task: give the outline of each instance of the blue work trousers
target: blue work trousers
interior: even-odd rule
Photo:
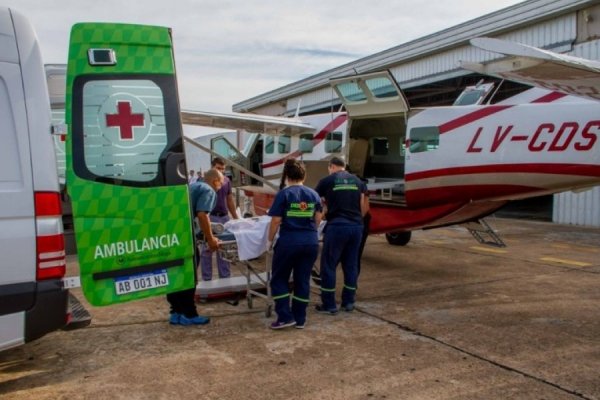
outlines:
[[[324,235],[320,269],[321,277],[321,298],[324,309],[329,310],[336,309],[335,295],[336,285],[336,270],[337,264],[341,262],[344,278],[344,286],[342,292],[342,306],[354,303],[357,285],[358,273],[358,261],[360,245],[363,232],[363,225],[336,225],[332,224],[326,226]]]
[[[218,278],[226,278],[230,277],[230,264],[227,260],[222,259],[218,252],[212,252],[207,243],[204,243],[202,247],[201,260],[201,274],[203,282],[212,280],[213,272],[213,255],[215,255],[217,259]],[[209,217],[211,222],[224,224],[225,222],[229,221],[229,216],[220,216],[210,215]]]
[[[286,243],[280,237],[275,247],[272,262],[272,273],[271,284],[272,296],[275,303],[275,310],[278,316],[277,320],[281,322],[288,322],[295,320],[298,325],[304,325],[306,318],[306,310],[309,300],[311,272],[318,255],[318,244],[306,245],[295,245],[290,243]],[[289,284],[289,279],[293,272],[293,295],[290,296]],[[290,298],[291,296],[291,309],[290,306]]]

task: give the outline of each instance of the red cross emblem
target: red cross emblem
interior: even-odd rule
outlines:
[[[133,140],[133,127],[139,126],[144,127],[144,114],[141,113],[137,114],[132,114],[131,102],[127,101],[117,101],[117,114],[106,114],[106,123],[107,127],[118,127],[119,129],[121,140]]]
[[[305,202],[301,202],[300,205],[300,210],[305,211],[308,207],[307,203]]]

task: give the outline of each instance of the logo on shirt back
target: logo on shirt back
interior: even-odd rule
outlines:
[[[299,202],[297,203],[291,203],[288,211],[287,209],[286,216],[289,217],[309,217],[309,218],[313,216],[315,207],[315,203]]]
[[[333,189],[333,191],[346,190],[350,190],[354,191],[358,190],[358,187],[354,181],[350,179],[336,179]]]

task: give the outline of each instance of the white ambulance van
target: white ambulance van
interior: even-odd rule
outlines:
[[[0,289],[0,350],[23,344],[64,326],[67,322],[68,291],[63,288],[62,279],[65,273],[65,252],[58,178],[51,129],[51,112],[45,72],[37,39],[34,30],[25,17],[11,9],[0,7]]]

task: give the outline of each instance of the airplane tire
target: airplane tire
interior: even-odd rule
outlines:
[[[404,246],[409,243],[409,242],[411,238],[411,231],[405,231],[403,232],[398,232],[386,233],[386,238],[389,244],[400,246]]]

